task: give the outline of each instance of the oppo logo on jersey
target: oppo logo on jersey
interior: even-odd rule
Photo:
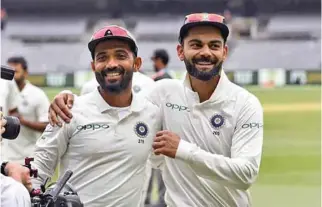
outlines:
[[[170,103],[166,103],[166,107],[173,109],[171,110],[185,111],[190,112],[189,108],[188,107],[175,104]]]
[[[244,124],[243,123],[242,128],[246,129],[244,128],[251,128],[249,129],[255,128],[259,128],[263,127],[263,124],[259,123],[250,123],[248,124]]]
[[[100,128],[104,129],[108,129],[109,127],[109,125],[104,123],[92,123],[94,124],[81,125],[77,126],[77,129],[81,131],[82,130],[93,130],[102,129]]]

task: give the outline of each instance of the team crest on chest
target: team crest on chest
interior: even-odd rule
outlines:
[[[210,120],[211,126],[216,129],[218,129],[222,127],[225,123],[225,120],[223,116],[219,114],[215,114]]]
[[[148,128],[147,124],[146,124],[142,122],[139,122],[135,125],[134,130],[138,137],[143,138],[145,138],[148,134],[149,131]]]

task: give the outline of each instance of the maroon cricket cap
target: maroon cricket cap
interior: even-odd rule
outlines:
[[[138,50],[136,42],[133,36],[129,31],[122,27],[115,25],[111,25],[104,27],[94,33],[91,38],[88,44],[88,47],[91,53],[93,59],[94,59],[94,55],[95,49],[98,43],[111,39],[117,39],[127,41],[130,46],[131,49],[136,56],[137,56],[138,52]]]
[[[190,29],[195,26],[210,25],[218,28],[221,32],[225,42],[226,41],[229,34],[229,30],[227,26],[224,22],[224,17],[220,15],[211,13],[193,13],[195,14],[190,14],[185,17],[184,23],[180,30],[179,39],[179,43],[182,43],[183,39],[187,34],[189,30]]]

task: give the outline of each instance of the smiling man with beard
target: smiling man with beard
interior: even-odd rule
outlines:
[[[38,178],[33,180],[33,185],[36,189],[48,177],[52,177],[59,161],[61,176],[68,168],[74,172],[69,182],[73,185],[85,206],[98,207],[118,206],[117,207],[141,206],[145,197],[143,193],[146,183],[146,166],[147,160],[152,150],[152,144],[154,136],[161,126],[159,108],[144,98],[138,98],[131,92],[133,72],[138,71],[141,65],[141,58],[137,56],[137,48],[135,40],[128,31],[121,27],[111,25],[103,28],[95,33],[88,45],[93,60],[91,65],[99,85],[97,89],[76,99],[72,111],[74,116],[71,122],[60,127],[53,127],[49,125],[36,144],[33,167],[38,168]]]
[[[187,74],[184,82],[166,79],[158,81],[156,88],[148,98],[162,111],[163,130],[157,133],[153,143],[154,153],[164,158],[163,163],[157,167],[161,168],[166,190],[165,200],[168,207],[186,207],[190,206],[215,207],[247,207],[252,205],[249,189],[258,176],[262,152],[263,136],[263,110],[259,101],[253,94],[231,82],[227,77],[222,66],[227,57],[228,49],[226,42],[229,32],[228,28],[224,23],[224,17],[216,14],[198,13],[186,16],[184,23],[180,30],[179,43],[177,49],[178,57],[186,64]],[[73,95],[65,94],[60,94],[52,104],[52,109],[65,108],[68,100],[73,99]],[[56,112],[51,110],[54,123],[59,123],[56,119]],[[67,123],[71,120],[62,117]]]

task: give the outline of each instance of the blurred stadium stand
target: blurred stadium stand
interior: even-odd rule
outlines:
[[[138,41],[139,47],[139,54],[143,59],[143,71],[149,73],[153,71],[152,64],[150,57],[155,48],[164,48],[170,53],[170,59],[169,68],[178,71],[184,71],[184,66],[177,56],[176,49],[178,32],[183,20],[183,15],[192,12],[204,11],[222,13],[228,9],[233,17],[228,21],[231,32],[231,36],[228,42],[230,50],[228,60],[225,64],[226,71],[257,70],[264,68],[283,68],[287,70],[308,70],[319,71],[321,66],[321,25],[320,12],[315,8],[320,4],[320,0],[298,0],[294,1],[264,0],[233,0],[228,3],[224,1],[217,1],[203,0],[201,5],[199,1],[161,0],[129,0],[125,5],[115,0],[97,0],[93,1],[83,0],[3,0],[2,5],[8,11],[8,16],[6,28],[1,37],[1,60],[3,64],[11,55],[24,55],[30,64],[30,74],[42,74],[59,72],[72,73],[81,71],[90,72],[90,64],[91,58],[87,48],[87,43],[94,31],[108,24],[115,24],[124,26],[131,30]],[[298,13],[300,7],[302,13]]]

